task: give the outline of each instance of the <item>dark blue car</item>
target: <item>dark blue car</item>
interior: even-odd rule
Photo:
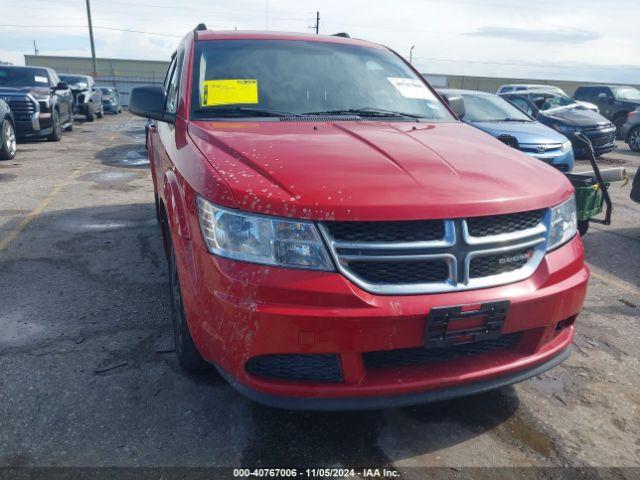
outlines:
[[[571,142],[563,135],[537,121],[504,99],[494,94],[468,90],[438,89],[443,97],[459,96],[464,100],[465,114],[461,120],[497,138],[506,135],[513,137],[517,140],[518,148],[525,153],[554,166],[564,172],[572,171],[574,164],[574,155]]]

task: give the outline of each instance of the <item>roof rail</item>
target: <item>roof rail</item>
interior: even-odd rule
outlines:
[[[345,38],[351,38],[349,34],[345,32],[341,32],[337,33],[330,35],[333,36]]]
[[[204,31],[208,29],[204,23],[200,23],[194,28],[194,32],[200,31]]]

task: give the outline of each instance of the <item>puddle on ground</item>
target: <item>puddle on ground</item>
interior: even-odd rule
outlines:
[[[553,441],[543,432],[535,428],[518,415],[514,415],[505,420],[500,426],[503,432],[510,437],[515,440],[516,444],[526,446],[532,450],[547,458],[553,455],[555,451]]]
[[[141,228],[155,225],[157,222],[155,218],[141,221],[120,221],[92,222],[74,223],[73,225],[69,225],[70,229],[77,231],[87,232],[94,231],[106,231],[124,229]]]
[[[10,312],[7,314],[3,314],[0,324],[3,328],[0,328],[0,346],[10,347],[24,344],[25,340],[41,335],[45,328],[40,324],[31,322],[26,319],[22,313],[16,312]]]
[[[105,165],[117,167],[132,168],[146,168],[149,164],[146,150],[142,142],[138,143],[128,144],[107,148],[99,152],[96,157],[104,163]]]
[[[117,189],[126,190],[134,187],[128,183],[145,177],[145,172],[117,169],[110,169],[105,171],[91,172],[80,177],[81,182],[82,181],[92,182],[96,184],[91,188],[106,190]]]
[[[4,174],[0,173],[0,183],[10,182],[16,178],[16,175],[14,174]]]

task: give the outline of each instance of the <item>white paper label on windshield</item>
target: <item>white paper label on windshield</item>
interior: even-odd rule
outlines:
[[[48,83],[48,81],[47,77],[41,76],[35,76],[35,82],[42,83]]]
[[[398,90],[400,94],[406,98],[430,100],[434,99],[433,95],[421,81],[416,79],[396,77],[387,77],[387,80]]]

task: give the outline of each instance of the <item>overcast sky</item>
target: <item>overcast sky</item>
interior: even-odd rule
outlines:
[[[204,21],[210,29],[250,29],[308,32],[315,21],[315,11],[320,10],[320,32],[325,34],[346,31],[352,36],[385,44],[407,57],[414,44],[414,62],[422,72],[436,74],[454,74],[640,83],[640,0],[419,0],[329,0],[321,1],[299,0],[92,0],[92,13],[95,30],[97,57],[167,60],[182,34]],[[33,53],[34,39],[41,54],[86,56],[90,54],[85,5],[85,0],[0,0],[0,60],[24,64],[23,53]],[[137,30],[144,33],[125,32],[117,29]]]

